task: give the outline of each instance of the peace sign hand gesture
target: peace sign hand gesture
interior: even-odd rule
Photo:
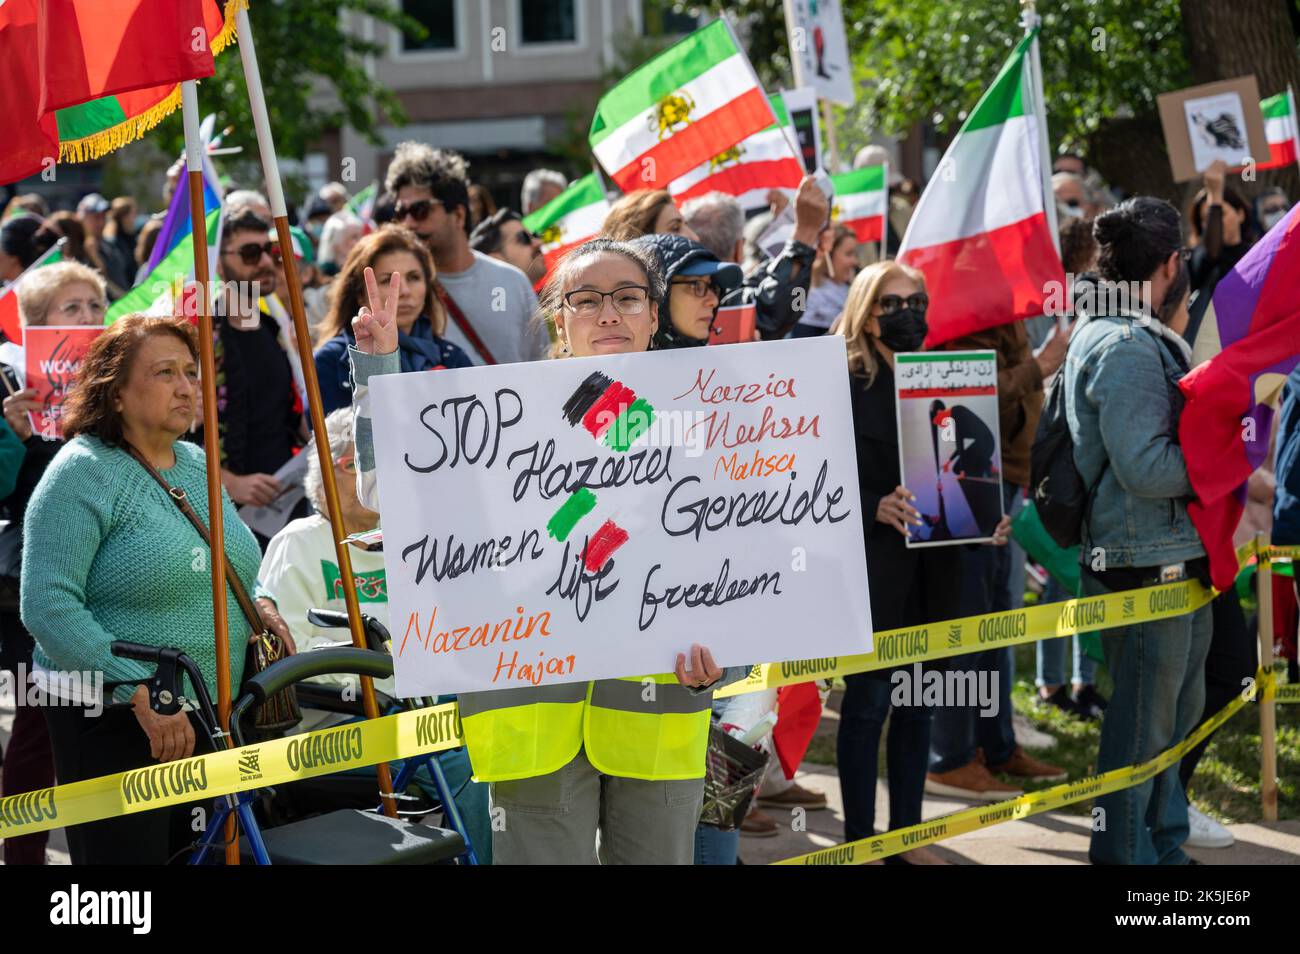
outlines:
[[[398,349],[398,330],[395,319],[397,304],[401,289],[401,274],[395,271],[391,277],[386,298],[382,299],[376,277],[372,268],[366,267],[364,274],[369,306],[363,306],[352,320],[352,327],[356,340],[356,348],[361,352],[374,355],[390,354]]]

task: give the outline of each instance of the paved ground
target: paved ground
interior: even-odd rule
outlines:
[[[1090,824],[1089,817],[1050,812],[1027,819],[1008,822],[942,841],[935,846],[935,852],[950,863],[986,865],[1003,864],[1086,864]],[[794,832],[778,809],[769,812],[778,823],[778,836],[765,838],[741,837],[740,859],[747,864],[765,864],[843,842],[843,818],[838,779],[832,766],[805,764],[796,779],[803,786],[826,794],[828,809],[806,813],[806,831]],[[1229,826],[1237,841],[1231,849],[1188,851],[1204,864],[1300,864],[1300,820],[1270,824],[1241,824]],[[923,812],[926,819],[967,807],[972,803],[951,799],[926,797]],[[877,799],[879,831],[887,825],[887,792],[882,782]]]
[[[1009,822],[943,841],[934,850],[946,860],[958,864],[1085,864],[1090,821],[1084,816],[1047,813],[1028,819]],[[741,837],[741,858],[747,864],[762,864],[840,843],[843,839],[843,818],[838,781],[834,767],[806,763],[797,778],[800,784],[827,795],[828,809],[806,813],[807,831],[792,831],[787,820],[778,816],[778,836],[760,839]],[[1300,820],[1269,824],[1242,824],[1230,826],[1238,843],[1227,850],[1194,850],[1190,852],[1205,864],[1300,864]],[[923,817],[930,818],[969,806],[966,802],[950,799],[926,797]],[[51,864],[69,864],[64,832],[53,831],[46,854]],[[13,711],[0,704],[0,745],[7,744]],[[882,782],[877,800],[879,829],[887,823],[887,795]],[[835,713],[828,711],[818,732],[835,732]]]
[[[935,854],[951,864],[1086,864],[1091,821],[1088,816],[1049,812],[1026,819],[1011,821],[947,839],[932,846]],[[791,830],[788,808],[768,811],[779,825],[776,837],[756,838],[741,835],[740,858],[746,864],[766,864],[844,842],[842,803],[836,770],[831,765],[804,763],[795,780],[802,786],[825,794],[828,808],[805,814],[806,831]],[[1286,822],[1230,825],[1237,843],[1231,849],[1188,849],[1203,864],[1300,864],[1300,820]],[[929,819],[969,807],[975,803],[949,798],[925,796],[922,818]],[[816,734],[834,738],[838,723],[837,700],[833,694]],[[877,794],[877,832],[888,826],[888,793],[882,779]]]

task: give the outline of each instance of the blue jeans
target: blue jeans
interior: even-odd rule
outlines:
[[[1095,684],[1097,662],[1083,651],[1080,639],[1076,635],[1051,639],[1036,642],[1036,660],[1037,664],[1036,683],[1038,687],[1063,685],[1067,681],[1065,677],[1065,655],[1067,642],[1072,644],[1072,677],[1069,681],[1077,685],[1090,685]],[[1046,604],[1073,598],[1056,579],[1050,577],[1043,597]]]
[[[935,710],[931,735],[930,771],[937,773],[952,771],[974,761],[977,748],[982,748],[988,765],[997,765],[1010,759],[1015,752],[1016,744],[1012,723],[1011,689],[1014,678],[1014,657],[1012,647],[1002,647],[951,658],[947,666],[954,671],[995,671],[998,675],[998,708],[995,715],[981,718],[978,706],[945,706]],[[1009,581],[1024,574],[1013,574],[1013,557],[1009,546],[971,545],[961,547],[959,588],[962,616],[1009,610],[1022,603],[1022,599],[1013,600]],[[1024,502],[1017,486],[1007,483],[1003,485],[1005,512],[1012,514]]]
[[[875,811],[879,744],[886,717],[890,719],[886,748],[891,830],[920,823],[932,710],[925,706],[892,706],[891,701],[893,669],[846,675],[837,740],[837,762],[844,808],[846,841],[868,838],[875,833]]]
[[[712,825],[701,824],[696,827],[694,846],[694,865],[736,865],[740,835],[739,829],[724,831]]]
[[[1211,636],[1211,608],[1207,605],[1190,614],[1105,631],[1102,636],[1103,650],[1115,688],[1102,722],[1097,768],[1099,773],[1145,761],[1184,739],[1201,717],[1205,694],[1204,669]],[[1103,810],[1098,820],[1105,827],[1092,833],[1089,857],[1093,864],[1181,864],[1187,862],[1182,846],[1188,834],[1187,802],[1179,777],[1179,762],[1143,783],[1098,798],[1093,805]],[[1096,595],[1109,590],[1086,572],[1082,579],[1083,595]]]

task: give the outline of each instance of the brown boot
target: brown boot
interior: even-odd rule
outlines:
[[[808,810],[818,810],[827,808],[827,801],[824,794],[807,789],[797,784],[791,784],[788,788],[772,796],[764,796],[760,794],[757,800],[759,804],[765,807],[784,808],[802,807]]]
[[[1023,795],[1023,790],[1000,781],[991,774],[977,754],[976,759],[956,769],[941,773],[929,772],[926,777],[925,790],[928,794],[951,796],[977,801],[994,802]]]
[[[752,807],[741,824],[740,829],[742,836],[757,837],[774,837],[778,834],[778,830],[776,821],[755,807]]]
[[[1062,769],[1029,756],[1021,747],[1017,746],[1010,759],[999,765],[988,767],[992,772],[1001,773],[1030,781],[1041,782],[1062,781],[1068,777],[1068,773]]]

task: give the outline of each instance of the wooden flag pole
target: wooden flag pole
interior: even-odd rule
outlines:
[[[366,647],[357,594],[339,499],[334,464],[328,441],[325,420],[296,262],[290,251],[293,247],[281,181],[248,12],[242,6],[236,13],[238,44],[264,173],[265,183],[280,247],[287,253],[282,256],[288,288],[289,302],[303,374],[313,432],[315,436],[322,481],[334,542],[353,645],[361,650]],[[390,817],[398,817],[388,763],[381,762],[376,766],[383,810]],[[361,676],[363,709],[368,720],[379,718],[379,713],[372,678]]]
[[[182,82],[182,107],[191,215],[191,223],[200,360],[209,521],[211,579],[214,619],[219,728],[229,747],[228,729],[231,709],[230,654],[226,591],[223,505],[213,343],[213,322],[209,297],[209,268],[201,141],[195,80]],[[235,815],[227,817],[225,833],[227,865],[238,865],[240,860]]]
[[[827,138],[827,151],[831,173],[839,173],[841,169],[840,159],[837,142],[837,135],[834,122],[832,107],[829,100],[821,99],[822,119]]]
[[[1260,667],[1267,674],[1273,674],[1273,634],[1272,566],[1269,535],[1262,531],[1256,535],[1257,564],[1256,571],[1258,611],[1257,616]],[[1263,821],[1278,821],[1278,803],[1275,706],[1271,693],[1266,694],[1260,686],[1259,706],[1261,745],[1261,808]]]
[[[1040,172],[1044,209],[1053,243],[1059,257],[1061,253],[1058,218],[1051,180],[1052,159],[1048,134],[1044,87],[1038,38],[1036,36],[1031,45],[1029,61],[1034,112],[1038,128],[1040,151]],[[1022,14],[1022,25],[1027,33],[1041,25],[1041,19],[1037,13],[1035,0],[1021,0]]]

